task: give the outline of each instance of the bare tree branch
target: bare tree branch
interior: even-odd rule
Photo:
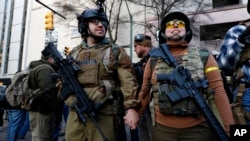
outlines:
[[[139,16],[146,15],[145,20],[133,21],[132,25],[138,25],[144,27],[144,30],[149,30],[143,32],[150,32],[154,37],[156,30],[160,27],[160,23],[164,16],[171,11],[182,11],[186,9],[186,7],[190,7],[194,8],[193,12],[193,16],[190,18],[191,22],[195,21],[195,15],[202,12],[209,5],[206,5],[205,0],[193,0],[191,1],[181,0],[127,0],[130,5],[135,5],[139,7],[147,9],[148,10],[131,9],[131,14],[132,12],[133,17]],[[124,15],[121,10],[124,4],[122,0],[106,0],[103,4],[104,10],[108,16],[109,24],[107,33],[109,37],[112,42],[116,42],[119,32],[121,25],[130,23],[130,18],[128,14]],[[77,0],[73,0],[69,1],[65,0],[61,0],[61,1],[54,4],[63,11],[61,12],[66,15],[68,20],[70,21],[78,15],[85,9],[91,8],[88,6],[96,6],[98,0],[89,0],[90,4],[86,4],[86,0],[84,2]],[[155,16],[155,21],[153,22],[148,20],[148,15]],[[198,37],[199,29],[195,29],[195,27],[192,27],[197,34],[193,34]]]

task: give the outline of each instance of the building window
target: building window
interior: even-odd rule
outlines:
[[[8,1],[8,7],[6,8],[7,16],[5,20],[4,40],[4,44],[3,48],[5,49],[3,56],[5,61],[3,63],[2,61],[2,66],[3,74],[13,74],[16,72],[21,70],[23,53],[23,49],[25,30],[25,26],[26,20],[25,22],[26,17],[28,1],[17,1],[11,0],[13,1]]]
[[[235,25],[236,25],[240,22],[232,22],[228,23],[217,24],[209,25],[205,25],[200,27],[200,40],[203,41],[209,41],[214,40],[223,39],[225,35],[228,30],[229,29]]]
[[[213,0],[213,8],[221,7],[226,6],[232,5],[239,4],[239,0]]]

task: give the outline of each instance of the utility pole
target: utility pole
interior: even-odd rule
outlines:
[[[132,61],[133,59],[133,55],[132,54],[133,48],[132,43],[133,45],[133,18],[130,12],[127,2],[127,0],[125,0],[127,8],[130,18],[130,56]]]

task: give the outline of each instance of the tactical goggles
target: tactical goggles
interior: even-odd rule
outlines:
[[[150,36],[146,36],[142,34],[138,34],[134,37],[134,41],[137,42],[141,42],[145,39],[146,40],[151,40],[151,37]]]
[[[166,23],[166,28],[171,28],[169,29],[176,27],[181,28],[185,27],[185,22],[181,20],[173,20]]]
[[[89,22],[95,24],[93,25],[98,25],[100,23],[104,26],[106,27],[108,24],[108,23],[109,22],[98,19],[90,19]]]

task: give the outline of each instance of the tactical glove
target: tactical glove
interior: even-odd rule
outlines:
[[[239,42],[243,44],[250,44],[250,28],[249,25],[243,33],[242,31],[242,33],[238,38]]]
[[[64,53],[66,56],[69,55],[71,50],[70,51],[69,47],[65,47],[64,49]]]

